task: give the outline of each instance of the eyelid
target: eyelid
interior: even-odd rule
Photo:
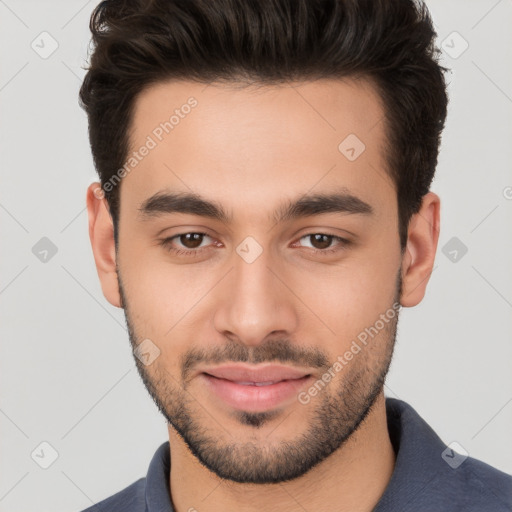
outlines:
[[[302,238],[307,238],[317,234],[325,236],[332,238],[334,242],[338,242],[332,246],[325,249],[317,249],[313,247],[305,247],[310,253],[317,254],[324,256],[332,255],[337,254],[345,250],[354,243],[352,241],[346,238],[327,232],[319,231],[307,233],[299,237],[297,241],[293,244],[294,246],[302,240]]]

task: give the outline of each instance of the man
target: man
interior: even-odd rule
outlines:
[[[400,307],[413,307],[422,301],[434,262],[440,226],[440,198],[428,190],[434,174],[447,103],[443,70],[438,64],[431,19],[424,5],[408,0],[264,0],[108,1],[99,4],[90,21],[95,48],[79,97],[89,117],[91,149],[101,181],[90,185],[87,194],[90,239],[103,292],[110,304],[123,308],[139,374],[168,424],[169,441],[159,447],[144,478],[87,510],[124,511],[293,511],[298,510],[371,511],[512,510],[512,477],[446,446],[408,403],[384,397],[384,384],[393,353]]]

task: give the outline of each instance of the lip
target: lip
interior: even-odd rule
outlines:
[[[237,364],[228,365],[220,366],[203,370],[203,372],[220,379],[224,379],[236,382],[253,382],[257,383],[268,382],[275,382],[302,378],[310,373],[308,371],[283,365],[263,365],[253,366]]]
[[[245,365],[228,365],[207,369],[201,373],[200,377],[209,390],[226,404],[234,408],[254,412],[262,412],[284,404],[292,399],[296,399],[297,394],[302,387],[312,379],[312,375],[305,370],[279,365],[269,365],[253,367]]]

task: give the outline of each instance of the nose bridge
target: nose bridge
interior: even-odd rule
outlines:
[[[283,331],[283,334],[289,334],[295,327],[297,320],[292,301],[293,296],[277,276],[279,272],[271,260],[270,250],[258,250],[259,254],[254,258],[256,249],[249,240],[248,245],[240,244],[233,259],[234,268],[224,282],[222,289],[222,298],[218,303],[215,313],[215,326],[218,331],[225,334],[234,334],[243,344],[252,345],[260,343],[271,333],[275,331]]]

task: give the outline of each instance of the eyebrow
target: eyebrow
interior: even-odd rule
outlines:
[[[329,213],[361,214],[370,216],[375,214],[372,206],[343,188],[342,192],[304,195],[293,201],[289,200],[280,206],[269,216],[269,220],[275,223],[280,223],[305,217]],[[163,190],[156,193],[144,201],[138,209],[139,213],[138,217],[142,222],[158,217],[175,213],[180,213],[196,215],[220,221],[225,224],[231,224],[232,216],[226,211],[220,203],[206,199],[195,193],[187,193],[183,192],[173,193]]]

